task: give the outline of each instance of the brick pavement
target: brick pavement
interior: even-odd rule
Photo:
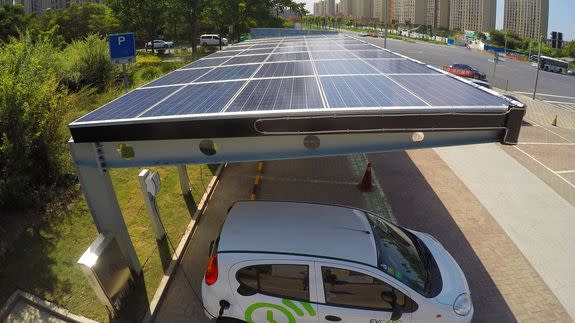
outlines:
[[[432,149],[415,151],[386,153],[368,156],[374,164],[374,170],[389,201],[394,215],[402,225],[429,233],[438,238],[460,264],[469,282],[475,306],[474,322],[572,322],[570,317],[554,295],[521,252],[474,195]]]

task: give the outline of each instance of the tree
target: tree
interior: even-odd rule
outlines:
[[[40,17],[42,30],[48,30],[57,26],[57,32],[67,42],[83,38],[91,34],[97,34],[103,36],[119,31],[120,21],[114,15],[111,9],[104,5],[87,3],[83,4],[73,3],[68,9],[56,10],[50,10]]]
[[[115,15],[119,19],[123,29],[132,31],[136,33],[136,39],[141,43],[150,40],[156,39],[158,35],[162,32],[165,25],[165,18],[168,7],[168,0],[106,0],[106,4],[112,9]]]
[[[23,5],[18,4],[12,5],[4,4],[6,5],[0,6],[0,41],[6,42],[11,37],[17,37],[19,32],[24,32],[30,21],[31,17],[25,14],[25,10]]]

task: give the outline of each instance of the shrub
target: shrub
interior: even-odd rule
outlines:
[[[162,60],[158,57],[153,54],[149,53],[141,53],[139,52],[136,57],[136,63],[140,66],[147,66],[160,64]]]
[[[110,84],[118,78],[119,71],[110,61],[108,44],[105,38],[95,35],[90,35],[82,40],[75,41],[66,47],[62,54],[62,69],[60,74],[63,82],[71,91],[78,91],[85,87],[94,87],[100,92],[105,91]]]
[[[162,71],[159,67],[155,66],[145,67],[141,72],[141,79],[145,81],[150,81],[155,79],[158,78],[163,75]]]
[[[19,39],[12,38],[4,47],[0,48],[0,209],[14,209],[32,205],[39,200],[40,195],[48,193],[45,187],[55,184],[60,177],[62,168],[62,153],[66,146],[66,141],[59,130],[62,120],[69,106],[65,90],[60,85],[57,72],[60,67],[57,50],[47,42],[41,41],[33,43],[29,35],[24,35]]]

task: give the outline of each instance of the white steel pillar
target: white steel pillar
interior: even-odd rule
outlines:
[[[187,171],[186,165],[181,165],[177,166],[178,170],[180,183],[182,194],[183,195],[191,195],[191,192],[189,184],[189,179]]]
[[[77,173],[85,199],[97,228],[100,233],[110,233],[114,234],[122,251],[126,257],[130,265],[131,270],[137,275],[141,273],[141,266],[131,240],[118,203],[113,185],[109,174],[104,167],[103,158],[99,154],[95,144],[78,144],[70,142],[69,146],[76,165]],[[92,160],[94,164],[84,162],[88,159]]]

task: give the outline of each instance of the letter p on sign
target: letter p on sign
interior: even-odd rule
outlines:
[[[118,37],[118,45],[121,46],[123,42],[127,41],[125,40],[127,39],[123,36],[119,36],[121,37]]]

